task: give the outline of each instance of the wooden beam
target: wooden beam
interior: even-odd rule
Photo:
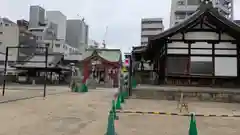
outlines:
[[[239,43],[235,40],[220,40],[220,42],[217,38],[217,40],[213,40],[199,39],[184,40],[180,39],[169,39],[169,41],[170,43],[175,42],[182,42],[186,43],[191,42],[191,43],[200,42],[207,42],[211,44],[213,43],[226,42],[232,43],[235,44]]]

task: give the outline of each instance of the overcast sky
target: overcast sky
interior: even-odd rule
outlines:
[[[0,13],[0,17],[7,17],[12,20],[16,21],[18,19],[24,19],[28,20],[29,16],[29,5],[38,5],[42,6],[46,10],[59,10],[68,17],[68,19],[84,17],[90,28],[89,38],[100,42],[103,40],[106,27],[108,25],[108,30],[106,40],[107,46],[111,48],[120,48],[124,52],[129,51],[132,45],[136,46],[140,44],[140,38],[141,18],[148,17],[160,17],[164,19],[164,24],[167,29],[169,27],[170,13],[170,8],[171,0],[0,0],[0,6],[1,4]],[[240,0],[234,0],[234,19],[240,19]]]

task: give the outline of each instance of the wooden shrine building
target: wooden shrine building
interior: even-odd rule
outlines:
[[[172,84],[183,85],[226,86],[228,87],[240,84],[240,62],[239,58],[240,48],[240,27],[235,23],[229,20],[220,14],[217,9],[213,7],[212,2],[205,0],[199,7],[194,14],[193,14],[188,18],[175,26],[151,38],[147,47],[144,49],[145,59],[150,60],[153,65],[153,69],[157,74],[157,79],[159,84]]]
[[[87,79],[93,79],[97,81],[97,83],[111,84],[111,87],[118,87],[119,81],[119,74],[122,63],[122,59],[121,50],[119,49],[109,49],[103,48],[105,49],[87,49],[85,53],[84,53],[79,61],[79,66],[81,70],[82,68],[83,82],[84,83],[85,83]]]

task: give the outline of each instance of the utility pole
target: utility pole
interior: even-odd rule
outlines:
[[[133,70],[132,65],[133,67],[132,61],[133,63],[132,54],[131,52],[131,56],[130,54],[128,60],[129,58],[129,66],[128,71],[129,75],[127,76],[129,76],[128,80],[129,78],[128,83],[128,92],[129,96],[132,96],[132,79],[133,73],[132,72]]]

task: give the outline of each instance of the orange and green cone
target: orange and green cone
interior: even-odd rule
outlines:
[[[189,131],[189,135],[198,135],[198,133],[196,123],[195,115],[193,114],[191,114],[191,117]]]

